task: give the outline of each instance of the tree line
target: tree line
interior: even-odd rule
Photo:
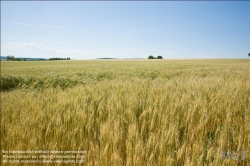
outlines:
[[[164,58],[160,55],[156,57],[155,57],[151,55],[149,55],[148,59],[162,59]]]
[[[12,55],[10,55],[6,57],[6,60],[9,61],[36,61],[51,60],[70,60],[70,57],[64,58],[55,57],[47,59],[37,58],[16,58]]]
[[[14,56],[10,55],[6,57],[6,60],[9,61],[43,61],[47,59],[39,58],[15,58]]]

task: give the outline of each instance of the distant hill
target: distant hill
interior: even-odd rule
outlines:
[[[116,58],[96,58],[99,59],[118,59]]]
[[[30,60],[47,60],[49,59],[41,58],[25,58],[21,57],[18,59],[25,60],[23,59]]]
[[[48,60],[50,59],[40,58],[19,58],[22,60],[26,59],[27,60]]]
[[[146,59],[144,58],[123,58],[126,59]]]
[[[6,56],[1,56],[1,59],[6,59]]]
[[[96,58],[99,59],[123,59],[121,58]],[[144,58],[123,58],[126,59],[146,59]]]
[[[20,57],[15,57],[18,58],[23,61],[24,59],[27,60],[47,60],[49,59],[41,58],[34,58]],[[7,56],[1,56],[1,59],[6,60]]]

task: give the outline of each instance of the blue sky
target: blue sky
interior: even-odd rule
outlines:
[[[118,58],[146,58],[150,55],[156,56],[161,55],[164,59],[193,58],[247,58],[250,51],[250,2],[224,1],[219,2],[211,1],[118,1],[99,1],[95,2],[85,1],[24,1],[20,2],[14,1],[1,1],[1,56],[13,55],[16,57],[37,57],[41,58],[60,57],[71,57],[71,59],[92,59],[105,57]]]

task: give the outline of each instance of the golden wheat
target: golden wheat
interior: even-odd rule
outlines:
[[[95,61],[43,62],[2,62],[1,91],[1,148],[5,150],[79,150],[86,151],[84,165],[126,165],[130,166],[147,165],[155,165],[159,166],[168,165],[249,165],[248,153],[244,160],[222,159],[221,155],[222,151],[238,152],[243,151],[250,153],[250,83],[250,60],[200,60],[186,61],[182,60],[176,61],[114,61]]]

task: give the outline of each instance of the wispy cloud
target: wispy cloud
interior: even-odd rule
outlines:
[[[7,42],[7,46],[17,47],[22,48],[33,48],[45,50],[53,50],[53,49],[47,46],[44,46],[40,44],[36,43],[21,43],[13,42],[9,42],[8,44]]]
[[[86,31],[90,32],[94,32],[96,31],[84,28],[79,28],[76,30]]]
[[[20,22],[16,22],[4,20],[1,20],[4,22],[16,24],[28,26],[37,26],[32,24]]]
[[[27,26],[40,27],[42,27],[47,28],[45,27],[49,28],[64,29],[69,29],[67,27],[52,25],[38,25],[27,23],[21,22],[17,22],[11,21],[3,20],[1,21],[6,22],[16,24]]]
[[[51,57],[55,55],[55,53],[54,49],[48,46],[43,45],[38,43],[18,42],[9,42],[7,43],[1,43],[1,54],[4,55],[13,55],[17,57],[23,57],[21,56],[30,57],[42,57],[47,58]]]
[[[31,26],[35,26],[35,25],[24,23],[16,23],[20,25]]]
[[[42,26],[51,28],[64,29],[68,29],[68,28],[61,26],[48,25],[44,25]]]
[[[7,44],[14,46],[27,47],[25,46],[34,47],[38,47],[42,45],[35,43],[20,43],[14,42],[10,42]]]

